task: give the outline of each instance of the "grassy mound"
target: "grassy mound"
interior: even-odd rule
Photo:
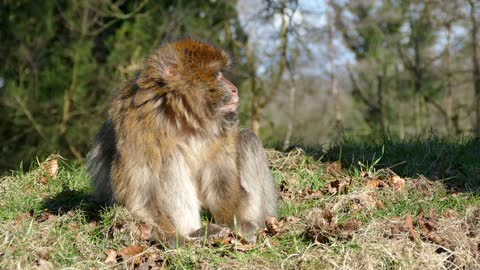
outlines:
[[[215,239],[207,239],[175,249],[169,249],[151,239],[150,228],[134,218],[122,207],[96,209],[88,203],[90,190],[84,167],[71,165],[57,156],[53,156],[26,173],[20,170],[0,179],[0,269],[38,268],[43,269],[72,268],[77,269],[154,269],[175,268],[196,269],[241,268],[290,269],[295,268],[320,269],[480,269],[480,263],[480,196],[474,192],[479,175],[478,141],[468,140],[456,144],[437,141],[408,141],[394,144],[372,145],[345,143],[324,152],[312,148],[306,149],[295,148],[288,152],[267,151],[280,195],[279,217],[267,219],[265,228],[258,232],[259,240],[254,244],[249,244],[231,232]]]

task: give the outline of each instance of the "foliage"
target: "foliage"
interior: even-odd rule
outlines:
[[[44,156],[57,151],[66,157],[81,159],[85,155],[101,121],[111,95],[124,81],[132,77],[141,67],[143,59],[151,50],[167,40],[184,37],[203,39],[230,50],[235,57],[242,57],[239,51],[233,44],[235,40],[246,40],[237,18],[235,1],[139,1],[7,1],[0,11],[0,35],[3,41],[0,45],[2,60],[0,64],[0,76],[5,85],[0,90],[0,114],[4,116],[0,126],[0,146],[1,151],[0,168],[13,168],[21,161],[28,161],[38,156]],[[237,61],[236,68],[241,69],[241,61]]]

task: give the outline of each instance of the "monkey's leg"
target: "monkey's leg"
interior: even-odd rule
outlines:
[[[200,203],[197,197],[195,186],[191,180],[190,172],[186,163],[180,154],[174,154],[172,159],[165,163],[159,168],[150,168],[147,166],[140,167],[135,163],[126,170],[124,165],[122,170],[117,170],[119,177],[124,177],[129,174],[131,179],[120,182],[128,183],[127,187],[114,185],[115,195],[120,197],[118,201],[125,204],[128,210],[156,227],[156,233],[159,238],[164,241],[168,241],[171,246],[175,246],[184,242],[190,240],[189,234],[201,227],[200,220]]]
[[[277,200],[277,195],[273,178],[270,171],[265,151],[260,141],[254,133],[245,129],[240,131],[238,148],[240,180],[242,188],[247,192],[247,196],[240,198],[240,228],[243,233],[251,235],[258,228],[264,226],[265,218],[269,216],[276,216]]]

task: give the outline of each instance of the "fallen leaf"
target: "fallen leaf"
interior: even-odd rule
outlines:
[[[248,251],[254,248],[254,245],[247,243],[242,243],[239,241],[234,242],[236,243],[234,247],[235,250],[238,251]]]
[[[117,252],[115,250],[111,249],[106,249],[104,252],[107,256],[106,260],[103,262],[106,264],[113,264],[117,262],[116,258],[117,256]]]
[[[340,161],[336,161],[328,164],[327,165],[326,169],[327,173],[332,174],[338,173],[341,172],[342,168],[342,163],[341,165]]]
[[[142,240],[149,240],[152,236],[152,228],[150,225],[143,223],[139,224],[138,223],[135,227],[134,233]]]
[[[48,160],[43,163],[43,167],[45,171],[48,176],[54,178],[58,173],[58,168],[59,168],[57,159],[53,158],[53,159]]]
[[[359,223],[356,219],[351,219],[349,220],[343,224],[342,225],[342,229],[346,231],[354,231],[358,229]]]
[[[419,240],[418,239],[418,237],[416,233],[413,228],[413,221],[410,215],[411,214],[407,214],[405,220],[405,225],[408,229],[410,233],[410,238],[415,241]]]
[[[35,261],[34,260],[34,264],[33,269],[38,270],[53,270],[54,268],[52,263],[42,259],[40,259]]]
[[[328,223],[331,223],[333,218],[333,213],[329,210],[325,210],[322,215],[324,219],[328,221]]]
[[[122,256],[124,260],[126,260],[131,257],[135,256],[143,252],[144,248],[142,246],[136,245],[132,245],[123,249],[122,251],[118,252],[119,253],[117,254]]]
[[[348,190],[349,182],[350,184],[349,180],[343,179],[341,180],[336,180],[329,182],[323,189],[325,194],[326,193],[334,194],[337,193],[345,192]]]
[[[375,205],[377,209],[381,209],[384,208],[384,204],[382,200],[376,200]]]
[[[396,175],[392,177],[393,189],[395,191],[399,191],[403,190],[403,189],[405,185],[405,180],[402,178]]]
[[[306,197],[305,195],[304,199],[317,199],[322,198],[323,194],[323,192],[321,191],[316,191],[314,192],[310,192]]]
[[[270,216],[266,218],[265,222],[266,230],[267,234],[268,234],[272,236],[277,234],[280,232],[280,228],[278,220],[274,217]]]
[[[366,187],[375,188],[379,187],[381,182],[379,179],[372,179],[367,181]]]
[[[37,222],[44,222],[49,220],[53,217],[55,216],[49,212],[44,212],[40,214],[36,219]]]
[[[422,229],[424,229],[429,232],[434,230],[436,226],[436,224],[435,223],[424,218],[420,218],[418,221],[419,224]]]

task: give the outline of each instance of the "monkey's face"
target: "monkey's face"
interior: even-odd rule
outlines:
[[[220,71],[216,76],[215,80],[216,84],[213,88],[209,88],[206,94],[207,105],[213,114],[225,114],[236,113],[239,104],[239,100],[238,91],[236,87],[230,81],[225,78]]]
[[[193,40],[181,40],[162,47],[152,54],[147,61],[144,73],[147,77],[147,81],[161,81],[161,88],[156,88],[162,95],[174,92],[176,96],[181,97],[181,101],[185,103],[183,107],[191,110],[193,114],[202,119],[206,119],[228,125],[233,124],[237,122],[237,110],[239,102],[238,90],[234,85],[223,76],[222,71],[226,69],[231,63],[230,57],[223,51],[212,46],[206,43]],[[189,113],[176,110],[178,114],[183,116]]]
[[[220,122],[229,126],[230,126],[236,123],[238,118],[237,113],[239,102],[238,90],[231,82],[224,77],[222,72],[218,72],[215,74],[210,75],[208,79],[204,80],[198,87],[193,87],[191,90],[196,92],[197,100],[197,104],[199,110],[203,111],[206,117],[216,122]]]

